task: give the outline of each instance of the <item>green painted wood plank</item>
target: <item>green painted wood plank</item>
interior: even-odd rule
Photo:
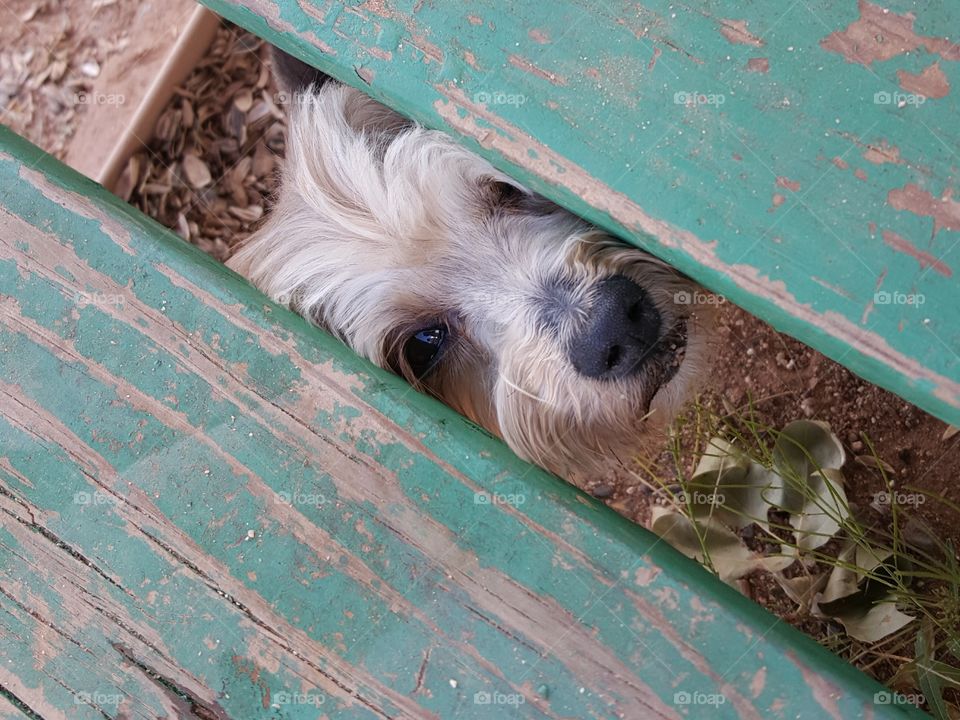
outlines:
[[[873,703],[879,685],[729,588],[654,537],[570,486],[517,459],[501,444],[444,407],[355,356],[333,339],[265,299],[241,278],[5,129],[0,129],[0,602],[0,696],[43,718],[467,718],[613,718],[682,717],[802,718],[907,717],[908,708]],[[684,705],[679,693],[724,699],[720,707]]]
[[[864,0],[786,2],[719,0],[707,4],[654,0],[641,3],[562,0],[546,3],[504,3],[488,0],[461,3],[391,0],[345,3],[326,0],[202,0],[215,11],[431,127],[448,130],[512,175],[602,227],[660,256],[715,291],[873,381],[953,424],[960,424],[960,295],[960,201],[956,200],[960,142],[960,4],[890,1],[882,8]]]

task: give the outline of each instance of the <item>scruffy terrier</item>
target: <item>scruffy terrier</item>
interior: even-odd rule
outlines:
[[[690,303],[701,295],[693,284],[656,259],[609,236],[529,190],[440,132],[416,125],[358,91],[335,82],[290,56],[274,51],[274,69],[280,88],[296,98],[290,105],[287,151],[281,189],[271,216],[227,263],[272,297],[343,340],[358,353],[401,376],[504,439],[517,454],[565,477],[583,477],[663,443],[662,433],[689,394],[692,382],[702,373],[712,323],[707,306]]]

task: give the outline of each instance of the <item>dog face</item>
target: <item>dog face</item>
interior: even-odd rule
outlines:
[[[701,369],[711,324],[707,307],[689,303],[699,295],[692,284],[655,258],[617,241],[517,183],[440,132],[414,125],[356,90],[331,82],[319,85],[287,78],[287,85],[310,86],[292,103],[282,188],[271,216],[228,263],[272,297],[342,339],[358,353],[406,378],[415,388],[432,394],[484,427],[501,436],[517,454],[565,477],[594,471],[645,448],[673,418]]]

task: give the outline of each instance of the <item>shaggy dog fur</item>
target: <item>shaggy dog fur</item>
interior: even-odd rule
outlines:
[[[599,471],[613,458],[623,461],[662,442],[662,432],[689,394],[694,380],[701,375],[712,323],[708,307],[690,303],[701,296],[693,284],[656,259],[609,236],[534,193],[442,133],[414,124],[358,91],[326,79],[308,67],[277,52],[279,83],[296,98],[290,105],[287,153],[281,190],[271,215],[228,263],[269,295],[333,334],[379,366],[390,369],[504,439],[517,454],[566,477]]]

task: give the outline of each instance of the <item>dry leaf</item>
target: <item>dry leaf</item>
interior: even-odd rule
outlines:
[[[148,152],[139,155],[140,166],[129,201],[209,254],[223,261],[230,255],[230,248],[249,235],[252,227],[263,217],[278,180],[275,170],[276,157],[284,152],[284,114],[269,100],[277,92],[271,86],[269,49],[261,40],[238,28],[225,26],[219,30],[207,54],[176,92],[169,106],[162,111]]]
[[[803,575],[793,578],[787,578],[781,573],[774,573],[773,576],[789,598],[805,611],[809,610],[817,594],[821,592],[827,581],[828,577],[825,572],[818,575]]]
[[[898,610],[894,601],[876,603],[865,612],[851,611],[833,616],[844,626],[848,635],[866,643],[875,643],[906,626],[915,619]]]
[[[706,547],[710,562],[722,581],[731,583],[757,569],[781,571],[793,563],[793,558],[782,556],[765,556],[748,549],[738,536],[714,518],[699,518],[695,525],[688,516],[668,508],[654,507],[651,513],[650,529],[682,553],[703,563],[707,559],[702,548]]]

